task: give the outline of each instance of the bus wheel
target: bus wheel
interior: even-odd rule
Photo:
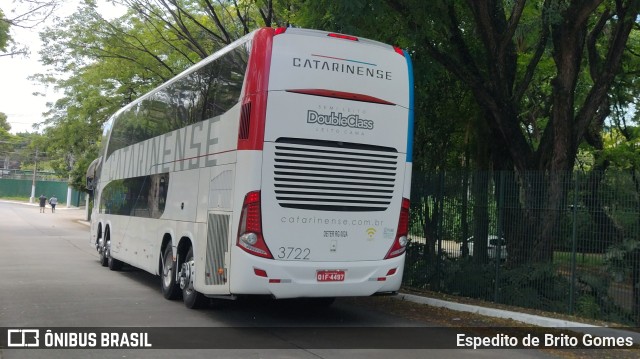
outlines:
[[[185,306],[191,309],[198,309],[204,307],[208,299],[194,289],[195,269],[195,264],[192,246],[188,252],[182,265],[180,273],[180,288],[182,289],[183,299]]]
[[[161,280],[162,290],[163,296],[167,299],[171,300],[179,298],[181,292],[179,287],[176,282],[176,268],[175,261],[173,261],[173,254],[171,245],[167,245],[164,252],[162,257]]]
[[[109,232],[106,232],[105,237],[106,242],[105,243],[105,250],[109,269],[113,271],[117,271],[121,270],[123,266],[123,262],[113,258],[111,255],[111,245]]]
[[[108,258],[106,254],[106,247],[105,243],[104,238],[100,238],[98,244],[99,261],[101,265],[101,266],[105,267],[108,266]]]

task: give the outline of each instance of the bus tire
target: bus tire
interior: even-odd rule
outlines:
[[[207,298],[202,294],[196,291],[193,287],[193,281],[194,279],[190,277],[182,290],[183,299],[185,306],[191,309],[199,309],[204,307],[207,303]],[[193,249],[194,248],[190,247],[185,258],[185,263],[193,262],[194,258],[193,253]]]
[[[122,269],[124,263],[112,257],[110,249],[111,249],[110,234],[108,230],[105,235],[105,248],[108,265],[109,269],[113,271],[118,271]]]
[[[99,255],[99,261],[101,265],[101,266],[105,267],[108,266],[108,258],[106,254],[106,243],[103,239],[102,244],[98,244],[100,248],[98,249]]]
[[[165,249],[163,254],[161,258],[161,288],[164,298],[171,300],[178,299],[182,293],[179,286],[176,281],[176,263],[173,259],[173,255],[172,248],[170,244],[168,244]]]

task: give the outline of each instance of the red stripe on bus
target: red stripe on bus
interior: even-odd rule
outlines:
[[[243,115],[248,117],[241,121],[248,125],[248,134],[245,129],[238,129],[244,133],[238,133],[238,150],[262,150],[264,141],[267,95],[274,32],[274,28],[264,28],[256,32],[252,40],[252,47],[245,79],[246,83],[242,105],[251,103],[249,113]]]
[[[375,103],[389,105],[395,105],[394,103],[371,96],[361,94],[330,90],[320,89],[290,89],[285,91],[289,92],[310,95],[325,97],[337,98],[355,101]]]

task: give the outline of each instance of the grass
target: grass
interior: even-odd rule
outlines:
[[[593,267],[600,267],[605,265],[605,259],[603,254],[599,253],[576,253],[576,265],[582,266]],[[571,265],[572,261],[572,252],[554,252],[553,263],[557,265],[566,266]]]

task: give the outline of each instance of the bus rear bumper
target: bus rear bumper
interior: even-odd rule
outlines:
[[[230,279],[230,290],[232,294],[243,295],[270,295],[276,298],[325,297],[368,296],[378,293],[396,292],[400,288],[402,279],[404,262],[404,255],[393,259],[373,261],[345,262],[316,262],[280,261],[257,259],[251,258],[251,264],[235,270]],[[336,275],[328,278],[319,279],[319,273],[328,272]]]

